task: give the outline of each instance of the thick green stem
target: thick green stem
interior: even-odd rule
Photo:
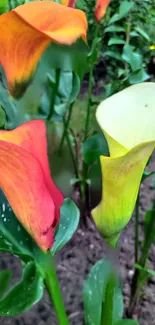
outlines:
[[[52,93],[51,99],[50,106],[49,114],[48,115],[47,120],[50,120],[53,114],[54,110],[55,100],[57,93],[59,85],[60,77],[61,72],[60,69],[57,69],[56,72],[56,81],[53,88]]]
[[[135,309],[141,293],[141,289],[147,279],[147,278],[144,277],[143,270],[145,267],[148,257],[150,249],[155,237],[155,201],[154,199],[150,221],[148,226],[147,227],[147,231],[145,235],[145,238],[143,247],[141,255],[141,257],[138,262],[142,269],[136,269],[133,279],[132,284],[131,298],[130,301],[128,313],[129,317],[131,317],[132,316]]]
[[[135,263],[139,262],[138,261],[138,254],[139,238],[139,195],[138,193],[137,202],[136,200],[135,215]]]
[[[70,122],[73,109],[73,107],[74,103],[72,103],[69,108],[69,111],[67,119],[64,119],[64,128],[60,143],[58,150],[58,153],[61,154],[62,149],[66,135],[69,125],[69,121]]]
[[[56,313],[59,325],[69,325],[69,321],[67,316],[63,301],[58,280],[56,273],[55,265],[53,259],[51,255],[51,253],[47,253],[42,260],[40,260],[39,264],[42,263],[41,268],[42,273],[43,273],[45,284],[46,287],[52,302],[55,308]]]

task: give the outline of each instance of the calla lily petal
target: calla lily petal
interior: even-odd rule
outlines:
[[[1,35],[0,38],[0,63],[4,69],[10,91],[16,95],[16,85],[22,83],[24,89],[32,76],[33,75],[40,57],[51,41],[59,44],[70,45],[74,43],[77,39],[81,37],[86,41],[87,23],[86,16],[81,10],[73,9],[51,1],[37,1],[35,2],[30,2],[20,6],[11,11],[0,16]]]
[[[61,2],[63,5],[68,6],[74,8],[75,6],[76,0],[62,0]]]
[[[12,131],[0,131],[0,162],[1,176],[0,185],[17,217],[27,230],[34,238],[38,245],[44,250],[51,248],[54,242],[54,231],[59,219],[60,211],[60,207],[63,201],[63,196],[51,179],[48,165],[46,137],[45,130],[45,125],[43,121],[38,120],[26,123]]]
[[[155,83],[145,83],[132,86],[112,96],[101,103],[97,109],[97,120],[105,135],[109,146],[110,153],[110,157],[100,157],[102,173],[103,188],[102,193],[102,199],[99,205],[92,212],[94,220],[99,230],[103,236],[112,246],[116,246],[121,231],[130,220],[135,204],[142,176],[147,162],[155,147]]]
[[[106,12],[106,10],[110,2],[110,0],[97,0],[97,2],[95,12],[95,16],[97,21],[100,21],[104,16]]]

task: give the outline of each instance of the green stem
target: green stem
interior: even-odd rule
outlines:
[[[79,179],[79,175],[77,163],[76,158],[72,149],[72,146],[69,135],[68,136],[68,131],[66,131],[66,139],[70,153],[74,169],[75,175],[76,178]]]
[[[84,142],[86,139],[88,134],[89,124],[90,116],[91,100],[92,93],[93,81],[93,77],[94,63],[90,68],[89,73],[88,88],[88,97],[87,108],[86,119],[85,123],[84,138]]]
[[[58,153],[61,154],[62,149],[66,135],[68,127],[69,127],[69,124],[72,114],[74,102],[70,105],[69,110],[68,116],[66,120],[64,118],[64,128],[60,143],[58,150]]]
[[[84,142],[86,139],[88,134],[89,126],[90,115],[90,111],[92,100],[92,96],[93,80],[93,72],[95,64],[94,60],[91,60],[90,58],[89,78],[88,83],[88,96],[87,109],[85,125],[84,136]],[[100,26],[100,24],[97,24],[96,27],[93,40],[91,47],[91,51],[93,50],[96,39],[98,37]]]
[[[154,240],[155,234],[155,200],[154,200],[152,209],[151,218],[148,227],[147,232],[145,238],[144,244],[142,252],[142,255],[140,259],[139,264],[141,267],[145,267],[146,262],[148,257],[150,248]]]
[[[129,44],[130,42],[130,35],[132,24],[132,16],[131,13],[128,19],[127,29],[126,34],[126,44]],[[129,63],[125,62],[125,70],[128,77],[128,64]]]
[[[90,59],[91,64],[90,65],[89,71],[88,88],[88,96],[87,107],[85,124],[84,133],[84,142],[87,138],[89,129],[90,113],[92,101],[92,97],[93,79],[93,73],[95,64],[93,60],[91,61]],[[82,196],[86,212],[90,211],[89,210],[89,208],[87,205],[87,195],[89,191],[87,182],[88,166],[83,160],[82,175]],[[93,40],[91,47],[91,50],[93,50],[94,46],[95,39],[98,37],[100,26],[101,25],[97,24],[96,27]]]
[[[61,72],[60,69],[57,69],[56,72],[56,81],[53,87],[52,92],[51,100],[50,104],[50,108],[49,113],[47,119],[48,120],[50,120],[53,114],[54,110],[55,100],[57,93],[59,85],[60,77]]]
[[[150,221],[148,226],[147,227],[147,232],[145,236],[145,238],[144,245],[142,250],[141,257],[139,260],[138,264],[143,268],[141,269],[145,268],[145,267],[148,257],[150,249],[155,237],[155,201],[154,199]],[[145,278],[143,276],[143,270],[137,269],[136,270],[133,278],[132,285],[132,289],[131,296],[128,313],[129,317],[131,317],[134,311],[141,293],[141,289],[145,282],[144,281]]]
[[[139,194],[138,192],[137,202],[136,200],[135,215],[135,263],[139,262],[138,261],[138,254],[139,238],[139,203],[140,199]]]
[[[59,325],[69,325],[69,322],[64,305],[62,296],[58,280],[56,273],[55,265],[52,257],[51,253],[47,253],[45,260],[45,264],[42,260],[42,266],[41,266],[45,281],[45,285],[46,287],[52,302],[55,308],[56,313]]]

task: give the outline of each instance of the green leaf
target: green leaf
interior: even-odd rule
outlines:
[[[100,155],[108,155],[109,151],[108,152],[108,147],[106,139],[102,133],[98,133],[88,138],[82,145],[81,151],[82,153],[83,160],[88,164],[92,164],[98,159]]]
[[[0,298],[2,298],[5,292],[8,287],[11,277],[11,271],[8,269],[5,270],[0,272]]]
[[[119,12],[118,14],[114,14],[111,18],[109,24],[111,24],[124,18],[125,17],[126,17],[133,7],[134,3],[133,2],[125,1],[121,1],[120,7],[119,8]]]
[[[61,208],[60,219],[60,221],[56,232],[55,241],[54,245],[52,249],[52,253],[53,255],[58,251],[64,247],[67,242],[71,239],[77,228],[78,227],[80,214],[79,210],[76,205],[72,200],[67,198],[68,199],[65,199],[63,204]]]
[[[108,26],[108,27],[104,29],[104,33],[111,32],[125,32],[124,28],[122,26],[116,25],[112,25]]]
[[[29,309],[42,298],[44,285],[43,284],[43,279],[41,275],[37,269],[35,264],[32,261],[25,266],[23,273],[23,277],[22,280],[13,287],[5,297],[1,300],[0,301],[0,316],[15,316],[20,314],[28,310]]]
[[[135,26],[135,29],[143,38],[149,42],[150,42],[150,37],[149,36],[141,27],[137,26],[136,28]]]
[[[155,171],[144,171],[142,178],[142,182],[143,181],[149,177],[155,174]]]
[[[139,325],[139,324],[136,320],[124,319],[125,320],[121,320],[114,324],[115,325]]]
[[[142,56],[139,54],[134,52],[131,46],[132,45],[126,44],[125,44],[123,48],[123,52],[122,56],[123,60],[124,60],[130,65],[133,72],[136,71],[142,67]]]
[[[0,14],[2,14],[6,12],[7,10],[8,12],[8,0],[1,0],[0,3]]]
[[[155,276],[155,271],[153,270],[141,267],[139,264],[135,264],[134,267],[139,270],[143,272],[144,273],[145,273],[149,276]]]
[[[111,37],[108,42],[108,46],[114,45],[125,44],[125,40],[121,39],[117,37]]]
[[[88,59],[89,65],[93,64],[94,62],[95,64],[98,58],[99,45],[102,39],[101,37],[96,37],[93,42],[91,49],[91,50],[88,54]]]
[[[65,71],[72,71],[76,72],[79,77],[83,78],[84,73],[89,70],[88,69],[87,62],[88,48],[84,42],[85,41],[79,40],[76,43],[70,46],[60,45],[52,43],[50,45],[43,55],[41,60],[48,69],[59,69]]]
[[[130,37],[138,37],[139,35],[136,31],[132,31],[131,33],[130,31]]]
[[[1,189],[0,191],[0,251],[5,251],[15,255],[19,256],[25,261],[29,260],[33,258],[33,253],[37,247],[37,246],[33,240],[26,231],[17,219],[12,210],[5,196],[2,191]]]
[[[106,290],[110,275],[113,273],[112,267],[111,263],[102,259],[95,264],[92,268],[85,282],[84,287],[83,294],[85,314],[85,325],[101,325],[101,319],[102,309],[102,305],[106,298],[105,293],[106,295]],[[113,305],[113,322],[115,322],[122,318],[123,312],[123,298],[119,284],[118,282],[114,290]]]
[[[129,78],[129,81],[131,85],[134,84],[140,83],[145,81],[149,79],[150,77],[146,71],[142,68],[141,69],[132,73]]]
[[[122,58],[122,56],[120,54],[113,51],[104,51],[106,52],[102,53],[102,57],[104,57],[108,56],[117,60],[122,61],[123,61]]]

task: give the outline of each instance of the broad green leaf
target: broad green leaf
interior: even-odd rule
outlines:
[[[150,42],[150,37],[149,36],[141,27],[137,26],[136,28],[135,26],[135,29],[143,38],[149,42]]]
[[[8,287],[11,277],[11,271],[9,269],[5,269],[7,270],[0,271],[0,298],[2,298],[5,292]]]
[[[59,45],[52,43],[45,52],[42,57],[42,60],[46,66],[50,69],[60,69],[64,71],[73,71],[75,72],[82,78],[84,74],[88,69],[87,62],[88,47],[86,45],[82,40],[78,40],[75,44],[71,45],[72,46]]]
[[[141,69],[132,73],[129,78],[129,81],[131,85],[134,84],[140,83],[145,81],[149,79],[150,77],[146,71],[142,68]]]
[[[104,33],[111,32],[125,32],[124,28],[122,26],[116,25],[112,25],[108,26],[108,27],[104,29]]]
[[[1,190],[0,191],[0,251],[4,251],[8,252],[12,254],[18,255],[23,259],[27,261],[33,258],[33,253],[37,246],[17,219],[12,210],[5,196]]]
[[[88,164],[92,164],[98,159],[100,155],[108,155],[108,149],[107,142],[103,134],[104,133],[98,133],[88,138],[82,145],[81,151],[82,153],[83,160]]]
[[[105,293],[106,295],[107,282],[108,284],[110,274],[114,273],[113,272],[111,263],[102,259],[95,264],[92,268],[86,280],[84,285],[83,296],[84,301],[85,319],[85,325],[100,325],[101,323],[102,305],[106,298]],[[115,286],[113,301],[113,322],[115,322],[122,318],[123,312],[123,298],[119,284],[118,282],[116,288]]]
[[[75,204],[71,199],[65,199],[63,204],[61,208],[59,225],[56,231],[55,241],[54,245],[52,249],[52,253],[53,255],[58,251],[64,247],[67,242],[71,239],[77,228],[78,227],[80,214],[79,210]]]
[[[120,7],[119,8],[119,12],[118,14],[114,14],[111,18],[109,24],[111,24],[124,18],[125,17],[126,17],[133,7],[134,3],[132,2],[127,1],[125,0],[126,1],[121,1]]]
[[[124,60],[130,65],[133,72],[136,71],[142,67],[142,56],[139,54],[134,52],[131,45],[127,44],[125,44],[123,48],[123,52],[122,56],[123,60]]]
[[[111,37],[108,42],[108,46],[120,44],[125,44],[125,40],[121,39],[117,37]]]
[[[0,316],[15,316],[20,314],[28,310],[29,309],[42,298],[44,285],[43,284],[43,278],[42,278],[40,273],[37,269],[35,264],[33,262],[29,262],[25,267],[23,271],[23,276],[22,280],[13,287],[11,289],[5,297],[1,300],[0,301]]]
[[[136,320],[124,319],[122,320],[121,320],[114,324],[115,325],[139,325],[139,324]]]

